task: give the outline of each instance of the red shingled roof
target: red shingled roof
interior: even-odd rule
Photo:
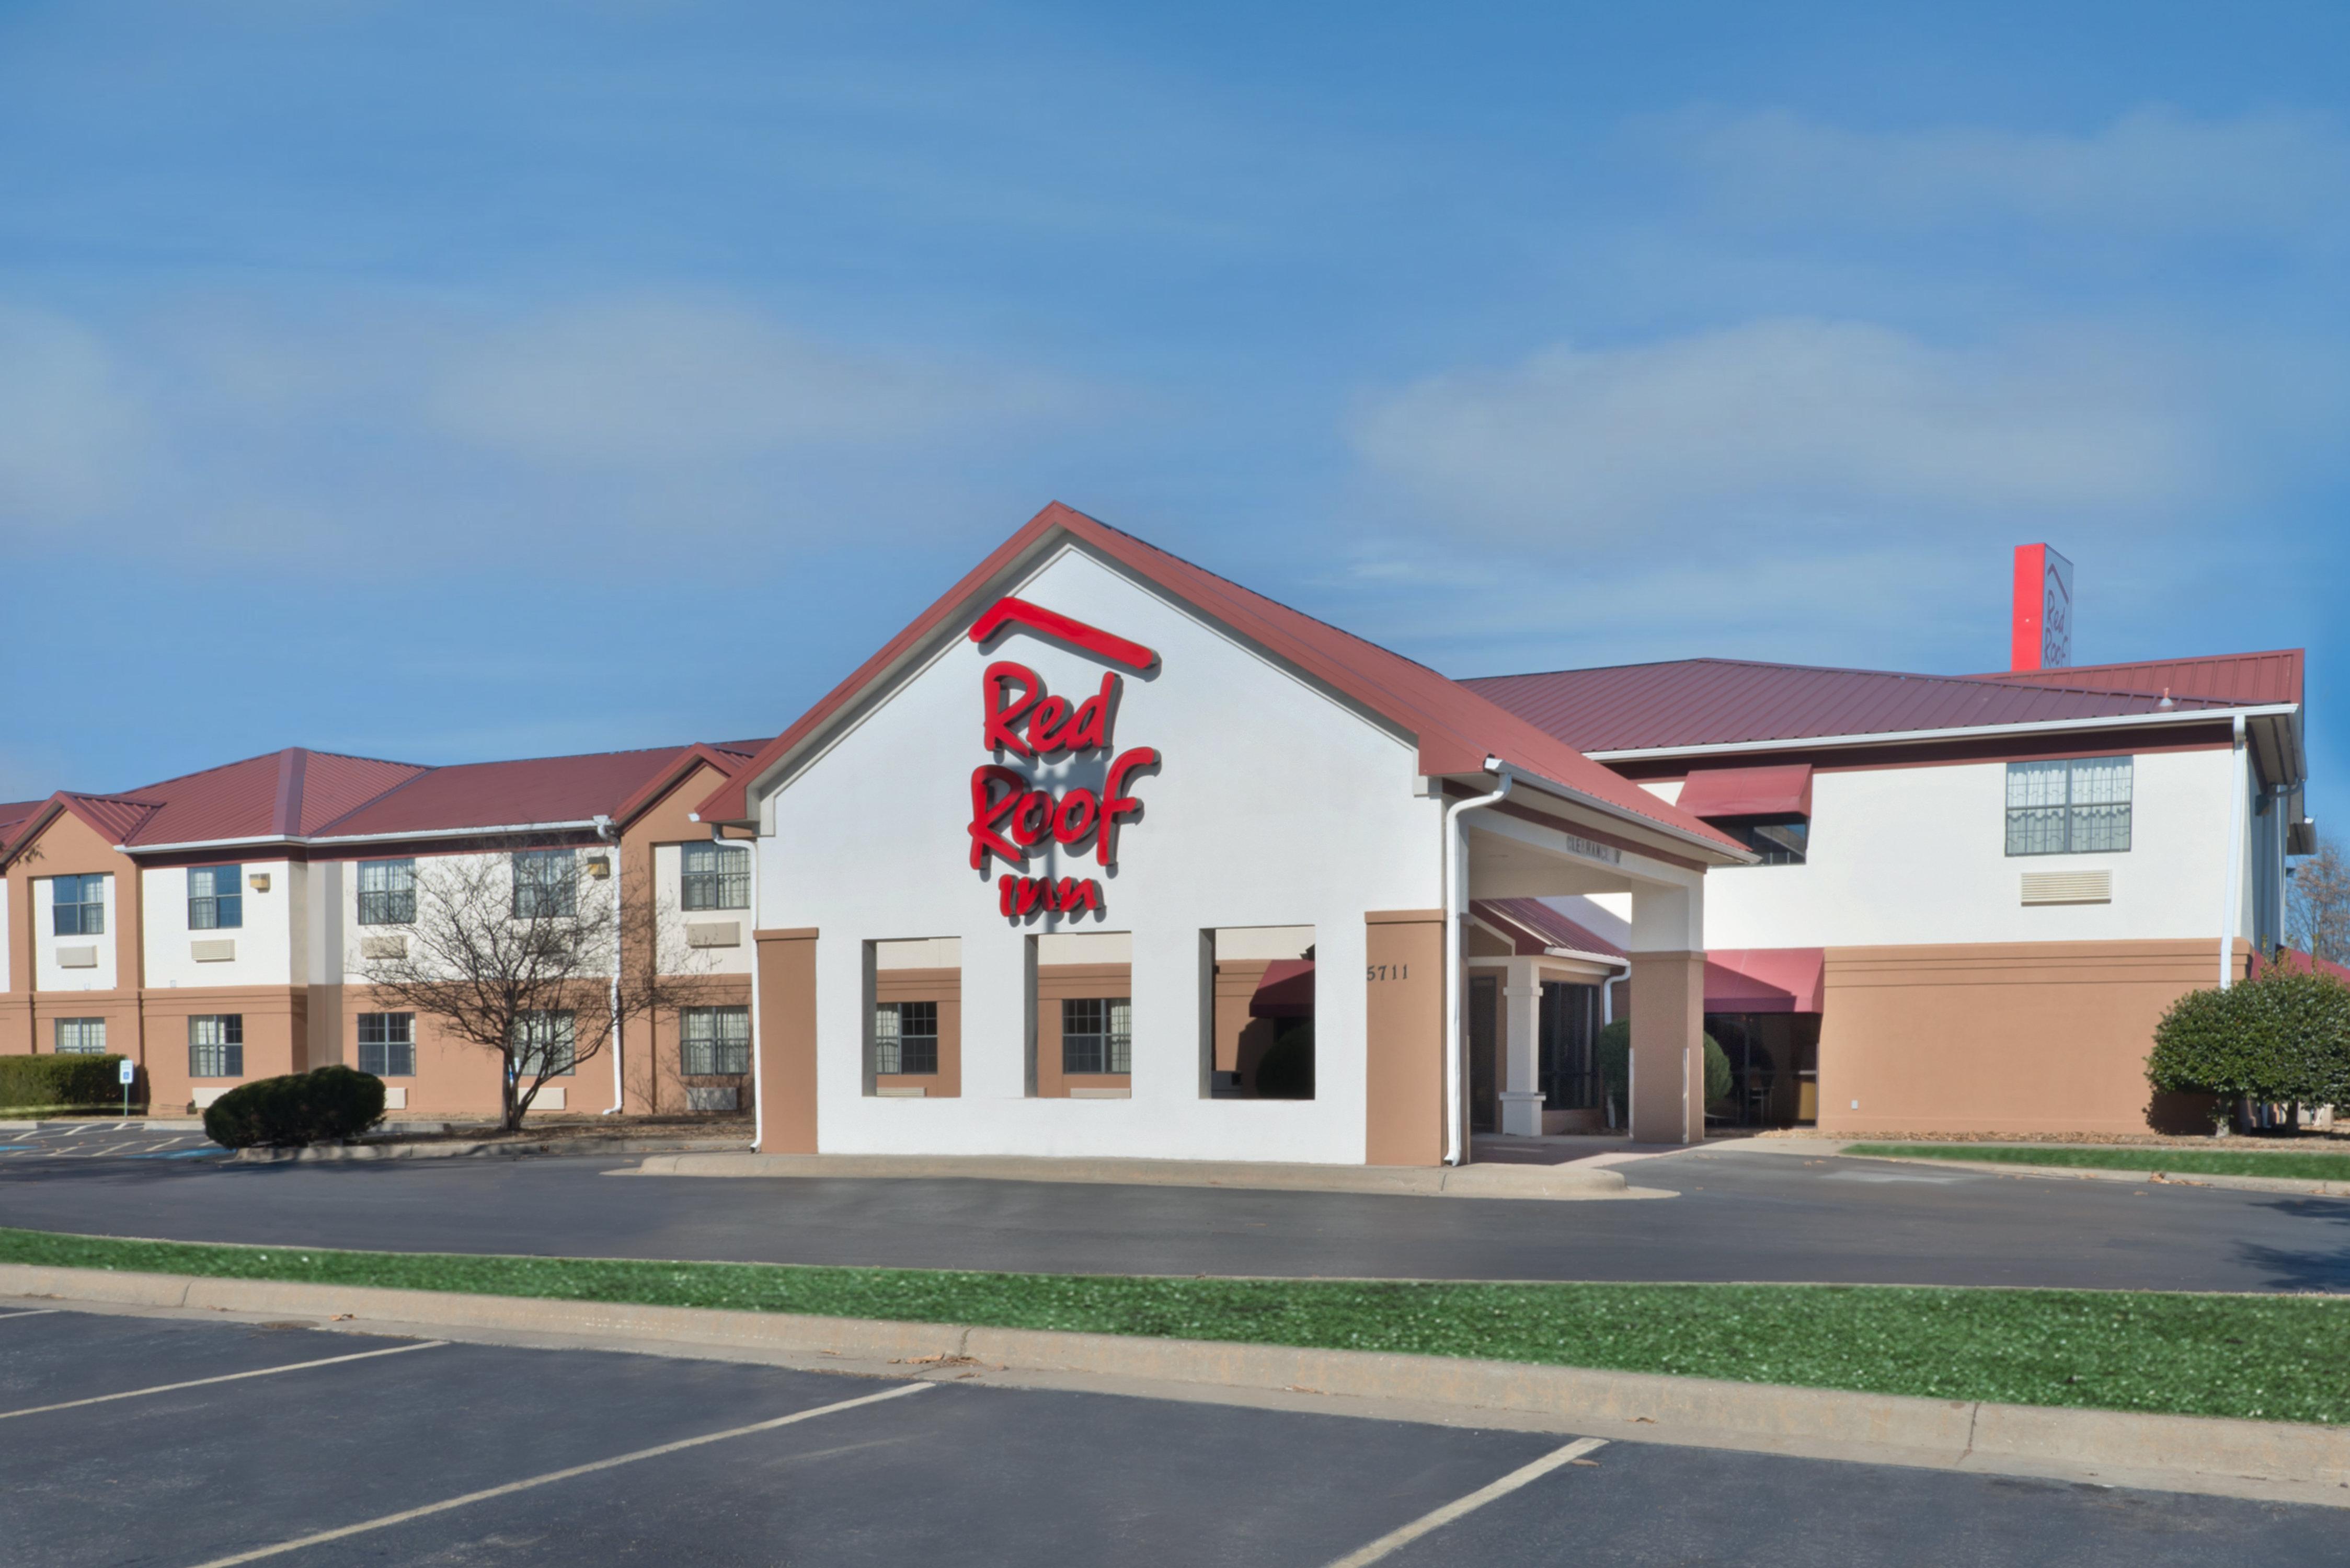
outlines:
[[[1708,659],[1471,679],[1461,683],[1586,753],[2129,716],[2161,711],[2158,691],[2102,689],[2073,681],[2018,681],[1989,677],[1948,677]],[[2175,708],[2228,707],[2226,700],[2174,693]]]
[[[1434,670],[1247,589],[1055,502],[1043,510],[702,805],[704,820],[737,822],[749,819],[746,786],[946,627],[972,615],[978,597],[1061,535],[1072,537],[1410,733],[1418,742],[1419,772],[1430,777],[1478,774],[1493,755],[1525,773],[1710,846],[1744,853],[1734,839],[1669,805],[1524,720]]]
[[[2168,689],[2175,698],[2197,697],[2244,703],[2299,703],[2303,701],[2304,650],[2293,649],[2246,653],[2022,671],[1994,672],[1972,679],[2044,685],[2079,686],[2158,693]]]

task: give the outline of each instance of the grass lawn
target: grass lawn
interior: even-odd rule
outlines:
[[[2334,1423],[2350,1420],[2350,1299],[1867,1286],[1378,1282],[1060,1275],[330,1251],[140,1241],[0,1229],[0,1262],[1030,1328],[1477,1357],[1960,1399]]]
[[[2350,1153],[2299,1152],[2255,1148],[2186,1149],[2168,1147],[2084,1146],[2003,1147],[1950,1144],[1880,1143],[1851,1145],[1841,1151],[1844,1155],[1953,1159],[2049,1167],[2107,1168],[2169,1173],[2270,1177],[2293,1179],[2350,1180]]]

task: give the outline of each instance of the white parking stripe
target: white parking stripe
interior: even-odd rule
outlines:
[[[62,1312],[66,1309],[31,1309],[29,1310],[12,1310],[0,1313],[0,1319],[55,1314]]]
[[[445,1345],[447,1342],[421,1342],[377,1350],[186,1381],[0,1413],[1,1420],[190,1388],[389,1355]]]
[[[1563,1447],[1477,1490],[1417,1519],[1330,1564],[1328,1568],[1362,1568],[1386,1558],[1410,1542],[1538,1479],[1561,1466],[1606,1445],[1606,1439],[1582,1438]]]
[[[922,1391],[935,1385],[916,1381],[877,1393],[743,1427],[687,1438],[501,1485],[284,1542],[209,1561],[195,1568],[226,1568],[271,1557],[563,1480],[712,1443],[763,1432]]]

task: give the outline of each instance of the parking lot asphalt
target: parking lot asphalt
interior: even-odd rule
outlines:
[[[16,1161],[58,1159],[150,1158],[188,1159],[225,1157],[228,1151],[211,1142],[200,1129],[148,1126],[134,1119],[128,1122],[102,1121],[44,1122],[33,1127],[0,1130],[0,1165]]]
[[[1565,1202],[945,1179],[659,1178],[613,1174],[628,1162],[573,1158],[238,1165],[205,1159],[48,1159],[0,1166],[0,1224],[120,1236],[354,1248],[1055,1272],[1321,1277],[1813,1282],[2267,1292],[2350,1290],[2350,1199],[1926,1168],[1914,1164],[1763,1153],[1728,1146],[1639,1162],[1630,1179],[1681,1194],[1651,1201]]]
[[[171,1318],[0,1308],[0,1560],[30,1564],[1638,1564],[1735,1563],[2205,1564],[2217,1552],[2280,1563],[2338,1561],[2344,1513],[2336,1510],[1614,1441],[1567,1459],[1561,1436],[1082,1393],[901,1381],[601,1351],[520,1349]],[[1430,1516],[1513,1477],[1523,1482],[1447,1522]],[[1418,1526],[1424,1532],[1370,1556],[1376,1542]]]

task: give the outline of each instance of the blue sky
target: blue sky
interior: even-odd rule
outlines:
[[[2291,645],[2311,648],[2315,813],[2343,794],[2350,744],[2328,699],[2341,660],[2350,415],[2350,8],[2336,5],[961,5],[16,4],[0,9],[0,575],[11,581],[0,798],[123,786],[292,742],[429,763],[775,732],[1048,498],[1057,498],[1456,675],[1709,654],[1962,673],[2004,663],[2010,547],[2046,538],[2077,563],[2080,662]]]

